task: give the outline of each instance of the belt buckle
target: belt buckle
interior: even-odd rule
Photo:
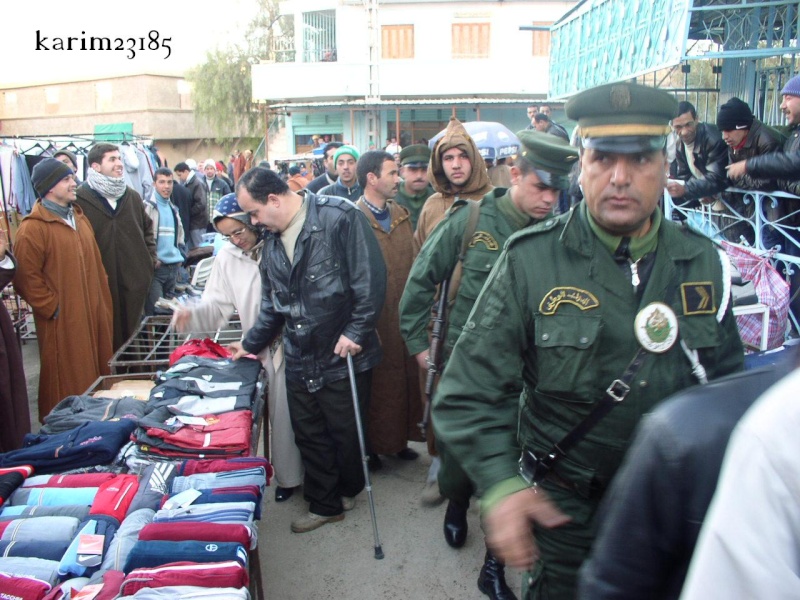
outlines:
[[[622,402],[630,390],[630,386],[621,380],[616,378],[605,391],[615,402]]]
[[[523,450],[519,460],[519,474],[529,486],[534,487],[546,477],[550,471],[550,466],[532,451],[528,450]],[[552,459],[552,454],[548,457]]]
[[[523,480],[530,486],[536,485],[535,479],[536,467],[538,463],[538,459],[534,453],[527,450],[523,450],[520,456],[519,463],[519,473]]]

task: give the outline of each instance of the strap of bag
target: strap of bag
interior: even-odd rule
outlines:
[[[527,483],[534,485],[546,478],[556,462],[589,433],[591,429],[609,413],[616,405],[624,400],[630,390],[630,384],[642,366],[645,358],[650,353],[642,347],[640,347],[622,375],[613,381],[605,391],[603,398],[597,403],[590,413],[558,442],[553,445],[546,455],[540,457],[528,450],[523,450],[519,463],[520,473]]]
[[[452,285],[456,269],[464,260],[473,236],[476,230],[480,214],[480,202],[473,200],[467,200],[469,213],[462,239],[458,260],[449,278],[451,283],[448,294],[448,302],[451,303],[455,301],[460,285],[460,276],[456,281],[456,286]]]

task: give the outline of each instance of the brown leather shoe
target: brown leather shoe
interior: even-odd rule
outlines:
[[[322,516],[310,512],[306,515],[298,518],[292,521],[291,526],[291,531],[295,533],[305,533],[316,529],[328,523],[336,522],[344,520],[345,516],[344,513],[338,515],[328,516]]]

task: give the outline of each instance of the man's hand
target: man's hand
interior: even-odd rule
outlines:
[[[355,355],[362,351],[362,347],[343,335],[341,335],[334,349],[334,353],[344,359],[348,354]]]
[[[685,194],[685,186],[678,183],[667,183],[667,190],[672,198],[682,198]]]
[[[729,165],[726,168],[729,179],[734,180],[738,179],[742,177],[746,174],[746,161],[742,161],[736,162]]]
[[[531,529],[534,523],[549,528],[557,527],[570,521],[570,517],[561,512],[542,489],[533,487],[525,489],[503,498],[484,517],[487,543],[496,556],[509,566],[521,569],[531,569],[538,558],[539,552]]]
[[[186,332],[189,328],[192,313],[190,309],[183,308],[175,311],[172,318],[172,326],[176,331],[181,333]]]
[[[241,342],[237,341],[232,343],[227,346],[227,348],[232,354],[232,360],[237,360],[251,353],[244,349]]]
[[[156,259],[154,263],[154,269],[158,269],[162,266],[162,262],[160,260]]]
[[[428,368],[429,368],[428,361],[430,349],[427,349],[415,355],[414,356],[418,364],[420,369],[427,372]]]

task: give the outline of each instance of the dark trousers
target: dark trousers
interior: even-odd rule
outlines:
[[[305,469],[304,488],[304,498],[310,503],[309,512],[323,516],[333,516],[343,513],[341,496],[353,497],[363,490],[365,485],[364,473],[349,379],[345,378],[328,384],[316,393],[309,392],[304,384],[287,380],[287,395],[289,411],[296,442]],[[372,370],[356,374],[356,384],[359,401],[362,424],[366,424],[366,417],[370,394]]]
[[[155,269],[147,299],[145,305],[145,315],[148,316],[155,314],[155,304],[159,298],[170,298],[174,297],[175,287],[179,273],[180,263],[174,264],[162,265]]]
[[[453,501],[463,506],[468,506],[471,498],[475,491],[473,484],[466,473],[456,459],[449,453],[448,448],[437,439],[437,447],[441,461],[441,465],[438,475],[438,482],[441,493],[449,500]]]

